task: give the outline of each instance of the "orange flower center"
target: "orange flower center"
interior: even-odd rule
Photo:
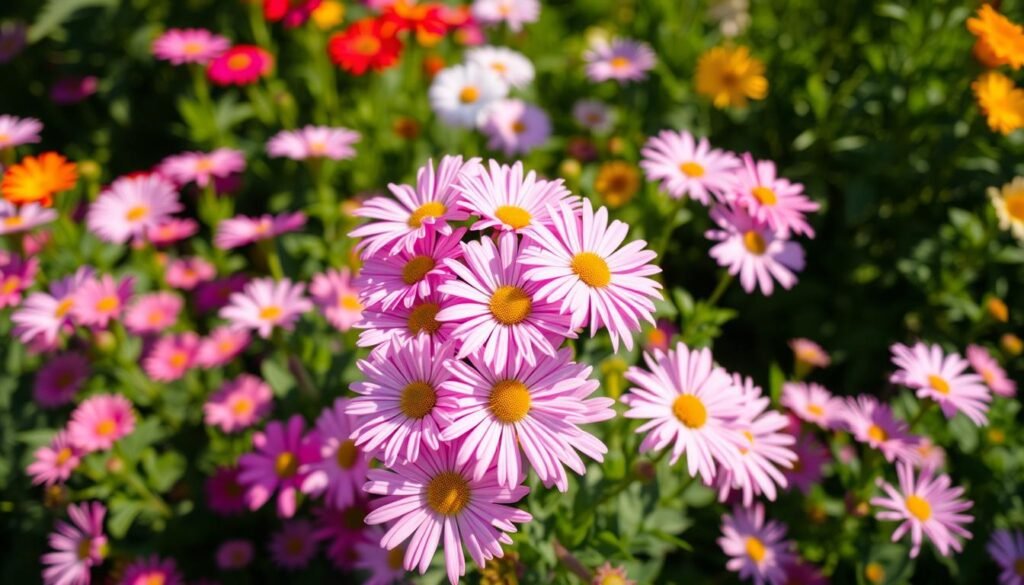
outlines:
[[[425,417],[431,412],[435,405],[437,400],[437,395],[433,386],[425,381],[413,381],[405,386],[400,395],[400,408],[403,414],[409,418],[414,419],[421,419]]]
[[[16,291],[20,287],[22,280],[18,275],[10,275],[3,281],[3,285],[0,287],[0,291],[4,294],[10,294]]]
[[[275,471],[278,476],[283,479],[291,478],[297,474],[299,465],[298,460],[294,453],[286,451],[279,454],[275,460]]]
[[[922,498],[916,495],[911,495],[906,497],[905,504],[907,511],[910,515],[922,522],[926,521],[932,516],[932,512],[930,504]]]
[[[752,195],[763,205],[774,205],[777,201],[777,197],[775,193],[771,188],[763,186],[757,186],[752,189]]]
[[[687,427],[691,429],[699,429],[705,425],[707,418],[707,412],[706,408],[700,399],[693,395],[689,394],[681,394],[675,400],[672,406],[672,410],[677,419]]]
[[[824,408],[820,405],[811,403],[806,407],[807,411],[813,415],[817,417],[822,417],[825,413]]]
[[[72,450],[68,447],[63,447],[57,454],[55,461],[56,465],[60,466],[64,464],[71,458],[73,454]]]
[[[283,309],[279,306],[275,305],[268,305],[260,310],[259,317],[260,319],[268,321],[273,321],[281,317],[283,313]]]
[[[144,219],[148,215],[149,211],[148,207],[144,205],[139,205],[131,208],[126,212],[125,217],[126,220],[132,222],[138,221]]]
[[[446,213],[447,209],[445,205],[436,201],[429,201],[418,208],[411,214],[407,222],[409,227],[418,228],[422,226],[422,223],[425,218],[437,218],[441,217]]]
[[[766,250],[766,243],[762,235],[757,230],[748,230],[743,235],[743,243],[745,248],[751,253],[757,255],[763,255]]]
[[[95,430],[96,434],[105,437],[110,437],[117,431],[117,423],[112,419],[108,418],[101,421],[100,423],[96,425]]]
[[[21,226],[25,222],[21,216],[15,215],[3,219],[3,225],[10,228]]]
[[[679,167],[680,171],[690,178],[700,178],[705,174],[705,170],[703,166],[693,161],[680,164]]]
[[[339,446],[336,453],[336,459],[338,466],[344,469],[351,469],[355,464],[359,455],[359,451],[355,444],[355,442],[349,439],[342,442]]]
[[[610,63],[613,69],[619,70],[627,68],[631,65],[631,61],[627,57],[621,56],[617,56],[611,59]]]
[[[344,309],[355,311],[360,311],[364,308],[359,301],[357,296],[352,294],[346,294],[344,295],[340,295],[338,301],[338,306]]]
[[[120,305],[120,301],[118,297],[109,294],[108,296],[102,297],[95,305],[96,310],[103,313],[108,313],[116,311]]]
[[[572,260],[570,265],[572,270],[585,284],[592,288],[603,288],[609,285],[611,276],[610,268],[605,260],[597,254],[590,252],[582,252],[575,255]]]
[[[405,552],[403,547],[397,547],[388,551],[387,559],[388,567],[396,571],[403,568],[404,558],[404,554]]]
[[[370,56],[375,55],[380,52],[382,45],[381,41],[377,37],[370,35],[362,35],[353,39],[352,47],[355,52],[362,56]]]
[[[427,273],[434,269],[436,263],[432,257],[425,255],[418,255],[409,260],[402,269],[402,280],[407,285],[412,285],[421,281],[426,277]]]
[[[227,61],[227,67],[233,71],[241,71],[250,67],[253,61],[250,55],[242,53],[238,53],[229,57]]]
[[[426,302],[413,309],[410,313],[407,322],[408,330],[415,335],[424,332],[431,334],[435,333],[441,326],[440,322],[436,320],[436,316],[440,309],[438,303]]]
[[[529,412],[531,405],[531,397],[528,388],[518,380],[504,380],[498,382],[493,386],[489,398],[489,407],[494,417],[503,423],[509,424],[521,421]]]
[[[885,430],[879,426],[874,424],[868,428],[867,433],[868,437],[873,441],[880,443],[886,441],[888,436]]]
[[[239,397],[235,398],[231,406],[231,411],[237,416],[248,416],[255,410],[255,404],[250,398],[243,396]]]
[[[458,97],[461,103],[466,104],[470,104],[476,102],[480,96],[479,90],[473,86],[466,86],[460,90]]]
[[[931,387],[941,394],[948,395],[950,391],[949,383],[942,377],[937,375],[928,375],[928,382]]]
[[[496,289],[492,295],[489,304],[490,312],[499,323],[509,326],[521,323],[530,315],[532,308],[532,299],[521,287],[505,285]]]
[[[426,498],[429,507],[437,513],[446,516],[456,516],[470,503],[471,493],[469,484],[461,474],[455,471],[446,471],[438,474],[431,479],[426,488]]]
[[[183,368],[187,365],[188,361],[188,355],[183,351],[178,350],[173,352],[169,358],[169,362],[171,366],[178,369]]]
[[[767,552],[767,548],[761,540],[755,537],[751,536],[745,540],[745,547],[747,555],[756,563],[762,562],[766,556]]]
[[[203,45],[199,43],[193,41],[185,42],[182,48],[183,52],[187,55],[195,55],[199,53],[203,50]]]
[[[1004,201],[1007,212],[1015,221],[1024,221],[1024,193],[1016,193],[1005,197]]]
[[[507,205],[501,205],[495,211],[495,217],[503,223],[514,229],[520,229],[529,226],[533,216],[526,210],[519,206]]]

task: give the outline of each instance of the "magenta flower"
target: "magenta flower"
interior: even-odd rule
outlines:
[[[253,84],[270,73],[274,65],[274,59],[273,55],[261,47],[254,45],[235,45],[222,54],[210,61],[207,66],[207,76],[215,84],[221,86],[244,86]]]
[[[254,557],[254,548],[251,541],[244,539],[231,539],[221,543],[217,550],[216,557],[217,567],[222,570],[237,570],[245,568],[251,563]]]
[[[137,297],[127,309],[124,320],[126,328],[131,332],[137,334],[157,333],[166,330],[176,323],[183,304],[181,299],[178,295],[168,292],[157,292]]]
[[[21,301],[23,291],[33,284],[39,264],[38,259],[34,257],[25,259],[16,254],[0,251],[0,309],[17,306]]]
[[[427,297],[442,284],[456,278],[446,261],[459,259],[464,255],[460,242],[466,230],[461,228],[446,237],[432,230],[428,230],[424,237],[416,241],[411,250],[400,250],[388,256],[378,255],[368,257],[352,285],[359,290],[359,299],[362,306],[387,311],[399,305],[406,308],[411,307],[416,301]]]
[[[647,43],[627,39],[615,38],[610,40],[595,36],[583,57],[586,64],[586,74],[591,81],[599,83],[608,80],[614,80],[621,84],[645,80],[648,72],[654,68],[656,61],[656,55]]]
[[[653,299],[661,299],[661,284],[648,277],[662,271],[653,261],[656,253],[645,249],[646,242],[639,240],[623,245],[629,226],[618,220],[608,221],[608,210],[603,206],[595,212],[589,200],[584,200],[581,214],[564,201],[551,217],[552,226],[537,225],[530,236],[537,246],[525,249],[520,263],[527,267],[524,274],[527,279],[539,286],[535,298],[548,302],[561,302],[560,311],[571,318],[570,327],[576,329],[590,325],[590,336],[595,336],[599,327],[607,327],[615,351],[620,338],[628,350],[633,348],[633,334],[641,329],[641,319],[655,325]]]
[[[242,455],[239,460],[240,470],[239,481],[245,488],[245,500],[251,511],[260,508],[277,492],[277,515],[288,519],[295,514],[299,489],[306,477],[307,466],[318,461],[320,457],[320,447],[318,439],[313,435],[304,436],[304,422],[299,415],[293,415],[285,424],[275,420],[267,424],[265,431],[254,434],[252,440],[255,451]]]
[[[811,434],[803,434],[798,439],[793,448],[796,455],[796,460],[785,475],[789,486],[798,488],[804,495],[808,494],[813,486],[820,482],[823,475],[824,465],[830,461],[830,454],[824,445]]]
[[[361,136],[358,132],[345,128],[308,125],[298,130],[283,130],[271,138],[266,147],[268,154],[272,157],[282,157],[298,160],[317,159],[344,160],[353,158],[356,153],[352,145],[359,141]]]
[[[643,350],[650,352],[656,350],[667,351],[669,348],[674,337],[679,334],[679,329],[672,320],[664,318],[657,319],[654,327],[648,328],[643,336]]]
[[[705,235],[708,239],[719,242],[710,249],[710,255],[732,275],[739,275],[741,286],[750,294],[757,287],[766,296],[773,294],[775,280],[785,289],[789,289],[798,282],[795,273],[803,270],[805,263],[803,249],[798,243],[784,239],[781,235],[766,224],[758,222],[741,207],[717,206],[711,210],[711,216],[720,229],[708,230]]]
[[[245,159],[242,151],[226,148],[219,148],[210,153],[196,152],[188,152],[168,157],[159,164],[159,173],[169,177],[180,186],[194,182],[200,187],[206,187],[215,178],[226,178],[234,174],[242,172],[245,168]]]
[[[1017,386],[1016,382],[1008,377],[1005,370],[1001,367],[996,359],[983,346],[971,344],[966,348],[966,357],[972,368],[984,381],[991,391],[1001,396],[1012,397],[1016,394]]]
[[[487,170],[468,177],[455,188],[464,195],[460,206],[481,218],[471,226],[472,231],[490,228],[503,231],[513,231],[550,223],[549,206],[557,207],[563,200],[571,203],[574,207],[578,206],[579,198],[571,194],[561,179],[550,181],[539,179],[534,171],[524,174],[523,164],[517,161],[513,166],[502,165],[492,159]]]
[[[104,328],[108,325],[109,321],[119,317],[126,303],[131,296],[134,285],[133,277],[126,277],[119,282],[110,275],[103,275],[99,277],[91,277],[87,279],[78,286],[73,295],[71,314],[74,321],[79,325]]]
[[[740,579],[750,579],[757,585],[782,585],[786,583],[786,573],[782,567],[795,561],[795,556],[791,551],[793,543],[785,539],[787,530],[783,524],[772,520],[766,522],[763,504],[758,503],[751,507],[734,507],[732,513],[723,516],[722,537],[718,539],[718,544],[730,559],[726,565],[728,570],[739,573]]]
[[[7,63],[13,60],[16,56],[22,52],[27,42],[27,32],[28,28],[24,22],[8,20],[4,22],[0,23],[0,63]]]
[[[73,105],[83,101],[97,92],[99,81],[96,76],[86,76],[72,75],[61,77],[56,80],[51,87],[49,94],[50,98],[55,104],[63,106]]]
[[[72,413],[67,428],[68,440],[77,448],[86,453],[110,449],[116,441],[131,433],[134,429],[136,421],[131,402],[123,396],[114,394],[98,394],[90,397],[82,402]]]
[[[184,585],[184,580],[173,559],[163,559],[156,555],[134,561],[124,569],[123,577],[117,584],[122,585],[151,585],[155,583],[162,585]]]
[[[57,522],[54,532],[50,534],[48,539],[51,550],[41,557],[41,561],[44,566],[42,577],[44,585],[88,585],[91,580],[91,568],[100,565],[107,553],[108,541],[104,531],[105,506],[99,502],[88,502],[81,504],[70,504],[67,509],[71,524],[62,520]]]
[[[844,403],[842,399],[834,396],[824,387],[816,383],[786,382],[782,388],[781,405],[787,408],[804,421],[814,424],[823,429],[834,429],[841,425],[844,419]]]
[[[748,152],[742,156],[742,165],[734,175],[734,181],[731,189],[727,195],[727,199],[737,205],[746,209],[757,222],[764,223],[787,238],[791,232],[814,238],[814,232],[804,217],[805,213],[818,211],[819,205],[804,194],[803,185],[778,177],[775,164],[770,161],[755,161]]]
[[[143,362],[143,369],[152,380],[163,382],[170,382],[182,378],[188,370],[195,366],[197,352],[199,345],[199,336],[192,332],[186,332],[179,334],[167,335],[159,338]]]
[[[203,408],[205,425],[218,426],[223,432],[232,433],[254,425],[272,410],[272,392],[269,386],[261,379],[250,374],[242,374],[236,378],[226,382],[208,398]]]
[[[92,278],[92,268],[81,267],[73,275],[57,281],[51,285],[48,293],[37,292],[30,294],[12,315],[11,320],[15,325],[14,332],[24,344],[39,344],[47,348],[56,348],[58,339],[61,332],[72,328],[70,314],[74,304],[74,294],[83,283]]]
[[[243,246],[255,242],[273,238],[279,235],[300,229],[306,224],[306,215],[302,212],[275,215],[266,214],[258,217],[239,216],[221,221],[218,225],[214,241],[215,245],[222,249],[231,249]]]
[[[209,281],[216,276],[216,268],[202,257],[187,257],[171,260],[165,274],[165,280],[169,286],[183,290],[191,290],[201,283]]]
[[[33,485],[43,484],[49,486],[59,483],[64,483],[80,463],[80,451],[68,440],[66,431],[58,431],[48,445],[38,448],[33,455],[33,462],[27,467],[26,472],[31,476]]]
[[[157,59],[167,61],[176,66],[191,63],[203,65],[227,51],[230,47],[230,41],[205,29],[190,28],[192,29],[170,29],[155,40],[152,46],[152,52]]]
[[[687,131],[673,131],[665,130],[649,138],[641,153],[643,159],[640,164],[644,170],[649,181],[660,182],[663,189],[676,199],[686,196],[706,206],[712,203],[712,197],[721,200],[731,184],[733,173],[740,167],[740,160],[731,152],[712,148],[707,138],[697,139]]]
[[[362,543],[370,542],[377,547],[382,531],[371,529],[363,522],[368,512],[368,503],[361,489],[366,480],[365,472],[358,485],[359,491],[356,499],[351,505],[341,508],[334,508],[328,505],[315,509],[316,530],[315,535],[321,542],[325,542],[326,555],[336,567],[350,572],[358,559],[357,546]],[[401,569],[401,557],[397,564]]]
[[[261,278],[248,283],[242,292],[232,294],[228,305],[220,310],[219,316],[229,321],[231,327],[237,330],[256,330],[261,337],[268,338],[276,326],[290,331],[303,313],[312,310],[313,305],[304,295],[305,284],[294,284],[288,279],[277,281],[270,278]]]
[[[363,306],[359,299],[359,290],[354,286],[351,272],[346,266],[340,269],[330,269],[323,273],[314,275],[310,288],[310,294],[315,305],[322,310],[329,323],[340,331],[345,332],[362,319]]]
[[[241,514],[247,509],[245,494],[245,488],[239,481],[240,470],[236,468],[220,467],[215,470],[214,474],[208,477],[204,485],[207,505],[216,514],[223,516],[229,516]]]
[[[243,290],[251,279],[246,275],[239,272],[223,278],[200,283],[196,285],[194,297],[197,310],[203,312],[222,308],[227,305],[232,295]]]
[[[488,137],[487,147],[492,150],[501,150],[507,156],[524,155],[535,149],[544,145],[550,138],[552,131],[551,121],[547,113],[541,108],[518,99],[503,99],[495,102],[488,107],[482,130]]]
[[[410,546],[406,549],[404,564],[406,570],[418,569],[421,574],[425,573],[442,538],[446,569],[450,582],[455,585],[466,571],[463,545],[480,568],[489,559],[502,556],[501,544],[511,544],[512,540],[506,533],[517,532],[513,523],[530,522],[531,514],[506,504],[513,504],[528,494],[529,488],[521,485],[511,489],[500,485],[494,470],[477,479],[468,463],[460,465],[455,461],[459,444],[444,443],[438,451],[425,451],[417,462],[399,464],[388,470],[371,468],[365,490],[370,493],[380,495],[379,504],[366,518],[366,524],[390,523],[391,527],[381,540],[381,546],[390,550],[398,547],[411,536]]]
[[[539,0],[474,0],[471,9],[471,13],[475,21],[484,25],[495,25],[504,21],[512,32],[518,32],[522,30],[524,24],[535,22],[539,19],[541,7]]]
[[[83,354],[71,352],[57,355],[47,360],[40,368],[36,376],[33,392],[33,400],[43,408],[55,408],[71,403],[75,395],[87,379],[90,371],[88,360]]]
[[[908,458],[908,450],[914,446],[916,439],[910,434],[906,423],[895,419],[889,406],[881,403],[871,396],[863,395],[854,398],[847,398],[844,413],[844,425],[856,440],[882,452],[888,462],[892,462],[897,458],[904,459]]]
[[[443,310],[453,305],[453,301],[444,295],[434,294],[406,308],[399,306],[389,311],[364,310],[361,319],[354,327],[363,329],[356,344],[361,347],[375,347],[387,342],[405,343],[422,334],[432,339],[435,344],[443,343],[451,339],[457,325],[453,322],[442,322],[437,319],[437,315]]]
[[[187,218],[183,219],[173,218],[169,218],[148,228],[145,238],[156,247],[165,247],[186,239],[196,234],[199,228],[199,224],[194,220]]]
[[[105,241],[122,244],[133,238],[142,240],[150,229],[168,220],[172,214],[183,210],[174,185],[156,173],[142,176],[123,177],[113,182],[109,188],[101,192],[97,200],[90,205],[86,220],[89,230]]]
[[[323,494],[328,505],[337,509],[343,509],[355,505],[361,494],[361,488],[366,479],[368,464],[368,457],[356,444],[354,431],[358,424],[355,418],[346,413],[347,406],[352,403],[352,399],[338,398],[332,406],[324,409],[317,420],[316,427],[321,446],[321,460],[309,466],[309,474],[301,487],[303,492],[316,495]]]
[[[53,209],[43,207],[37,203],[33,203],[17,206],[5,200],[0,200],[0,235],[19,233],[50,223],[57,219],[59,213]]]
[[[403,566],[405,547],[400,545],[390,550],[383,548],[379,543],[381,535],[375,534],[376,538],[366,541],[360,541],[355,544],[355,561],[352,567],[368,574],[368,578],[364,581],[364,585],[392,585],[396,583],[400,583],[407,578],[407,573]]]
[[[38,119],[32,118],[21,118],[9,115],[0,115],[0,150],[11,148],[27,144],[38,143],[40,140],[40,133],[43,127],[42,123]]]
[[[993,531],[991,540],[987,546],[988,551],[1000,568],[999,585],[1024,585],[1024,545],[1024,532],[1003,530]]]
[[[875,513],[878,520],[902,522],[893,533],[892,542],[897,541],[909,531],[911,535],[911,559],[919,554],[924,535],[934,544],[942,556],[949,556],[951,551],[959,552],[962,548],[959,538],[970,539],[972,535],[963,526],[973,521],[973,517],[962,513],[972,508],[972,502],[962,499],[965,490],[961,487],[951,487],[951,481],[948,475],[942,474],[936,476],[932,469],[924,469],[916,478],[913,469],[908,463],[897,463],[899,489],[884,481],[880,484],[886,496],[872,498],[869,503],[882,509]]]
[[[979,375],[965,372],[970,364],[957,353],[945,354],[939,345],[918,343],[911,347],[898,343],[890,346],[893,362],[899,369],[891,376],[890,381],[916,390],[918,399],[931,399],[938,403],[946,418],[952,418],[959,412],[963,412],[971,421],[980,426],[986,425],[988,405],[992,399],[991,392]]]
[[[196,355],[196,365],[203,368],[212,368],[228,364],[238,356],[250,344],[250,336],[248,332],[243,330],[235,330],[224,326],[213,329],[206,337],[201,340]]]
[[[301,569],[307,566],[312,559],[316,555],[318,542],[311,522],[304,519],[285,521],[280,530],[271,536],[268,548],[271,558],[275,565],[289,571]]]

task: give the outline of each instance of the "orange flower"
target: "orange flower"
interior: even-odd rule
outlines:
[[[27,156],[18,164],[12,166],[7,169],[0,184],[0,190],[4,199],[17,205],[36,202],[47,207],[51,206],[54,194],[71,189],[76,183],[78,176],[75,164],[56,152],[46,152],[37,157]]]
[[[1024,66],[1024,29],[1019,25],[1014,23],[1001,14],[988,4],[984,4],[978,10],[977,17],[967,19],[967,28],[973,34],[991,50],[991,56],[1000,64],[1008,64],[1015,70]]]

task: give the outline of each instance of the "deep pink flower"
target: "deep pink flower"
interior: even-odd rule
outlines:
[[[165,280],[169,286],[183,290],[191,290],[201,283],[209,281],[216,276],[216,268],[202,257],[195,256],[171,260],[165,273]],[[227,300],[227,294],[224,299]]]
[[[158,333],[166,330],[176,323],[183,304],[181,297],[173,293],[167,292],[157,292],[136,297],[127,310],[124,321],[127,329],[131,332],[137,334]]]
[[[755,220],[766,224],[784,238],[793,233],[814,237],[814,231],[806,221],[805,214],[818,211],[819,205],[804,194],[803,185],[778,177],[775,164],[770,161],[755,161],[748,152],[742,156],[742,165],[734,175],[734,181],[727,195],[728,200],[746,209]]]
[[[898,343],[891,346],[893,364],[900,368],[891,376],[890,381],[915,389],[918,399],[931,399],[938,403],[946,418],[952,418],[959,412],[963,412],[975,425],[982,426],[986,424],[988,405],[992,399],[991,392],[979,375],[965,372],[970,365],[957,353],[945,354],[939,345],[918,343],[911,347]]]
[[[267,338],[276,326],[290,331],[301,315],[313,309],[313,305],[304,295],[305,284],[293,283],[288,279],[277,281],[270,278],[262,278],[248,283],[242,292],[232,294],[228,305],[220,310],[219,316],[229,321],[231,327],[237,330],[256,330],[262,338]]]
[[[99,81],[96,76],[86,76],[70,75],[58,78],[53,84],[50,89],[50,98],[55,104],[63,106],[76,104],[86,99],[97,92]]]
[[[227,304],[234,293],[242,291],[251,280],[246,274],[236,273],[220,279],[204,282],[200,281],[196,286],[194,296],[197,310],[205,312],[222,308]]]
[[[230,46],[230,41],[226,38],[212,33],[205,29],[193,28],[189,29],[170,29],[155,40],[152,47],[153,54],[158,60],[168,61],[174,65],[193,63],[203,65],[227,51]]]
[[[0,251],[0,309],[17,306],[21,301],[23,291],[33,284],[39,264],[38,259],[34,257],[25,259],[18,255]]]
[[[235,45],[227,51],[210,61],[207,67],[207,73],[209,78],[214,84],[222,86],[232,85],[241,86],[250,85],[269,74],[274,65],[274,58],[269,52],[259,46],[251,45]]]
[[[91,568],[102,563],[107,553],[108,540],[104,532],[105,506],[99,502],[87,502],[80,505],[70,504],[67,510],[71,523],[59,520],[48,539],[51,550],[40,558],[44,567],[42,577],[44,585],[88,585],[91,581]]]
[[[350,505],[340,508],[325,506],[315,509],[316,536],[321,542],[325,542],[326,555],[336,567],[349,571],[353,569],[359,558],[357,551],[359,544],[370,542],[379,548],[378,542],[382,533],[367,526],[364,521],[369,509],[369,504],[361,488],[366,479],[364,472],[356,500]],[[401,568],[401,559],[397,562]]]
[[[90,397],[81,403],[72,413],[67,427],[68,437],[71,443],[85,453],[101,450],[110,449],[116,441],[131,433],[134,429],[136,421],[131,402],[123,396],[114,394],[99,394]]]
[[[71,314],[74,321],[79,325],[105,328],[111,320],[119,317],[132,293],[134,282],[133,277],[126,277],[117,282],[109,273],[98,277],[90,277],[78,286],[74,293]]]
[[[359,290],[360,302],[365,307],[387,311],[399,305],[406,308],[411,307],[416,301],[427,297],[442,284],[456,277],[446,262],[459,259],[464,255],[460,242],[466,230],[461,228],[447,236],[439,235],[434,230],[428,230],[424,237],[416,241],[411,250],[402,250],[390,255],[380,254],[366,258],[359,274],[352,285]]]
[[[191,331],[178,334],[165,335],[157,341],[143,362],[143,368],[147,375],[154,380],[162,382],[169,382],[177,380],[183,377],[187,371],[195,367],[197,351],[199,347],[199,336]]]
[[[354,505],[360,497],[362,486],[366,479],[369,458],[356,444],[354,432],[358,424],[355,418],[345,412],[352,399],[338,398],[332,406],[325,408],[317,419],[316,426],[321,446],[321,460],[309,466],[308,475],[302,486],[302,492],[316,495],[323,494],[327,505],[337,509],[342,509]]]
[[[830,455],[825,446],[811,434],[804,434],[799,436],[793,448],[797,458],[790,469],[786,473],[786,478],[791,487],[795,487],[806,495],[822,478],[824,465],[830,461]]]
[[[50,443],[37,449],[33,455],[33,462],[27,467],[26,472],[32,476],[32,484],[44,484],[48,486],[65,482],[79,464],[81,451],[68,440],[66,431],[58,431]]]
[[[161,585],[184,585],[184,580],[173,559],[164,559],[156,555],[139,559],[128,565],[124,570],[123,576],[118,585],[151,585],[157,583]]]
[[[340,331],[345,332],[362,319],[363,306],[359,299],[359,290],[354,286],[351,272],[346,266],[340,269],[328,269],[326,272],[314,275],[310,288],[310,294],[315,305],[322,310],[329,323]]]
[[[206,505],[216,514],[223,516],[231,516],[240,514],[247,509],[245,497],[245,488],[239,481],[240,470],[236,468],[222,467],[216,469],[212,475],[205,480]]]
[[[280,530],[271,536],[268,548],[274,564],[286,570],[295,570],[305,568],[316,554],[318,546],[318,541],[311,522],[305,519],[296,519],[284,522]]]
[[[245,488],[245,500],[251,511],[260,508],[277,492],[277,512],[279,517],[290,518],[296,513],[298,490],[308,474],[305,470],[321,458],[319,440],[313,435],[304,435],[304,422],[299,415],[294,415],[285,423],[270,421],[263,432],[257,432],[252,439],[255,451],[242,455],[239,461],[240,468],[239,481]]]
[[[217,550],[216,557],[218,568],[222,570],[237,570],[245,568],[251,563],[254,557],[254,548],[251,541],[244,539],[231,539],[221,543]]]
[[[218,224],[214,242],[216,246],[222,249],[232,249],[262,240],[271,239],[279,235],[300,229],[306,224],[306,215],[302,212],[275,215],[265,214],[259,217],[238,216],[233,218],[224,220]]]
[[[320,6],[322,0],[263,0],[263,12],[266,20],[272,22],[282,22],[286,28],[298,27],[306,22],[314,11]]]
[[[57,355],[48,359],[40,368],[36,376],[33,391],[33,400],[43,408],[55,408],[72,403],[75,395],[87,379],[90,372],[89,361],[83,354],[72,352]]]
[[[203,408],[205,424],[212,426],[218,426],[223,432],[232,433],[254,425],[271,411],[273,395],[270,387],[261,379],[250,374],[242,374],[236,378],[226,382],[208,398]]]

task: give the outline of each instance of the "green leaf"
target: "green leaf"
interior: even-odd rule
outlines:
[[[142,503],[134,500],[130,500],[121,496],[116,496],[110,500],[110,515],[107,524],[107,528],[114,539],[123,539],[133,523],[144,507]]]
[[[150,484],[155,490],[161,493],[167,492],[184,473],[187,463],[184,457],[176,452],[167,452],[157,456],[153,450],[147,450],[143,457],[142,463]]]
[[[264,360],[261,366],[261,371],[264,378],[274,392],[275,395],[279,397],[284,396],[296,386],[296,382],[294,377],[287,368],[278,363],[272,359]]]
[[[97,7],[114,8],[120,4],[120,0],[48,0],[30,28],[27,36],[30,43],[34,43],[50,35],[72,17],[75,12],[86,8]]]

